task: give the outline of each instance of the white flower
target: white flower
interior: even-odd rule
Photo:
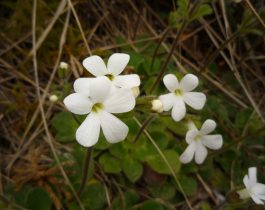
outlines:
[[[68,64],[65,62],[60,62],[59,67],[62,69],[68,69]]]
[[[206,97],[204,93],[196,92],[191,92],[191,90],[195,89],[198,85],[199,82],[197,77],[196,76],[192,74],[188,74],[184,76],[182,80],[179,82],[175,75],[171,74],[166,74],[168,75],[164,76],[163,81],[166,87],[170,92],[170,93],[163,95],[162,94],[159,98],[162,102],[163,103],[164,111],[169,111],[172,107],[172,114],[171,112],[172,117],[175,121],[179,121],[184,118],[184,117],[186,113],[186,108],[185,103],[191,107],[197,110],[198,110],[202,109],[206,101]]]
[[[128,54],[120,53],[115,53],[110,56],[106,67],[105,63],[99,56],[95,55],[89,57],[83,60],[83,65],[86,69],[88,71],[96,77],[102,76],[106,76],[112,83],[115,87],[131,89],[140,85],[140,79],[138,75],[136,74],[124,75],[120,75],[125,68],[129,61],[130,57]],[[91,80],[91,78],[80,78],[76,80],[74,84],[74,88],[76,92],[87,92],[88,85]]]
[[[256,167],[252,167],[248,169],[248,175],[245,175],[243,179],[244,184],[246,188],[242,190],[238,191],[238,195],[239,194],[241,199],[245,199],[251,197],[253,201],[257,204],[264,204],[265,198],[265,185],[257,182],[257,169]]]
[[[88,84],[84,83],[84,87],[81,87],[82,91],[71,94],[64,99],[64,103],[68,110],[75,114],[89,114],[84,121],[76,131],[76,138],[78,142],[82,145],[86,147],[90,147],[97,143],[99,136],[101,128],[105,137],[107,141],[111,143],[115,143],[121,141],[125,139],[128,133],[128,127],[123,122],[110,113],[122,113],[130,111],[134,108],[135,104],[135,99],[131,93],[127,90],[121,88],[110,94],[111,84],[106,77],[97,77],[90,81]],[[88,87],[87,92],[85,92],[85,87]]]
[[[54,94],[50,96],[49,99],[51,102],[54,102],[58,101],[58,96]]]
[[[139,96],[140,92],[139,87],[134,87],[131,89],[134,96],[136,98]]]
[[[156,112],[160,113],[163,112],[163,105],[161,101],[162,100],[156,99],[155,99],[151,101],[152,107],[151,109]]]
[[[200,130],[198,130],[194,125],[193,128],[186,133],[186,142],[189,144],[185,151],[184,151],[180,157],[180,161],[183,163],[189,163],[193,158],[195,155],[195,161],[198,165],[199,164],[203,163],[207,155],[207,148],[214,149],[212,150],[217,150],[221,148],[223,143],[223,140],[221,135],[217,134],[211,135],[207,135],[210,133],[216,128],[216,124],[215,121],[208,119],[203,124]]]

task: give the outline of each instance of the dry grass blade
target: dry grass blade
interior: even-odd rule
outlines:
[[[32,27],[32,32],[33,52],[33,64],[35,75],[35,80],[37,87],[36,91],[39,102],[40,110],[42,119],[47,137],[47,139],[51,148],[53,155],[59,167],[61,172],[67,183],[74,195],[81,209],[84,210],[84,207],[81,202],[75,190],[72,185],[63,168],[62,164],[61,164],[56,152],[56,150],[54,146],[53,140],[49,131],[49,129],[46,121],[45,114],[43,106],[41,99],[41,95],[39,87],[38,68],[37,62],[37,58],[36,39],[36,22],[37,4],[37,0],[34,0],[33,6],[33,10]]]

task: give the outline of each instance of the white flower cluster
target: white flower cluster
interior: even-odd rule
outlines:
[[[90,78],[80,78],[75,81],[74,86],[75,93],[71,94],[64,99],[64,103],[68,110],[75,114],[83,115],[88,114],[88,115],[84,121],[76,131],[76,139],[82,146],[89,147],[95,145],[99,139],[100,129],[101,128],[107,141],[111,143],[115,143],[124,140],[128,133],[129,129],[126,124],[112,114],[130,112],[135,107],[135,98],[132,89],[140,85],[140,80],[139,76],[135,74],[125,75],[119,75],[125,68],[129,61],[129,55],[121,53],[115,53],[110,57],[106,66],[103,60],[98,56],[93,56],[86,58],[83,62],[83,66],[96,77]]]
[[[184,76],[180,82],[178,80],[176,76],[172,74],[166,74],[163,79],[164,84],[170,93],[159,96],[159,100],[162,102],[164,111],[168,111],[171,110],[171,115],[174,121],[178,121],[182,120],[186,114],[186,104],[196,110],[201,110],[204,106],[206,101],[206,97],[204,93],[198,92],[192,92],[198,86],[199,82],[198,78],[192,74],[188,74]],[[190,129],[186,134],[186,141],[188,146],[184,152],[180,157],[180,161],[185,164],[185,163],[189,163],[195,156],[195,162],[198,164],[202,164],[206,158],[207,154],[207,148],[217,150],[221,148],[223,143],[222,135],[209,135],[216,127],[215,121],[208,119],[203,124],[199,131],[193,123]]]
[[[74,82],[74,91],[76,92],[71,94],[64,99],[64,103],[67,109],[77,115],[88,115],[76,132],[76,139],[82,146],[89,147],[95,145],[98,141],[101,128],[107,141],[111,143],[115,143],[125,139],[129,130],[128,126],[112,114],[130,112],[135,106],[135,99],[139,94],[140,77],[136,74],[121,75],[130,59],[129,55],[122,53],[116,53],[110,56],[106,66],[104,62],[99,56],[90,56],[83,61],[83,65],[89,73],[96,77],[80,78]],[[186,74],[180,82],[174,74],[166,74],[163,79],[164,84],[169,91],[169,93],[160,96],[156,99],[152,101],[150,109],[158,113],[171,110],[171,115],[174,121],[180,121],[186,116],[186,105],[196,110],[201,110],[204,106],[206,101],[206,97],[204,93],[192,91],[200,84],[198,78],[192,74]],[[188,146],[180,157],[180,161],[185,164],[190,162],[194,157],[196,164],[202,164],[206,158],[208,153],[207,148],[214,150],[220,149],[223,144],[223,137],[219,134],[209,134],[216,129],[216,122],[208,118],[202,125],[200,129],[195,126],[193,122],[189,122],[189,128],[185,139]],[[251,197],[256,204],[264,204],[265,198],[265,185],[257,182],[257,168],[253,167],[249,169],[249,174],[244,177],[243,181],[246,188],[242,190],[238,191],[241,199],[245,199]],[[63,63],[60,68],[67,68],[67,65]],[[55,102],[55,97],[49,99]]]

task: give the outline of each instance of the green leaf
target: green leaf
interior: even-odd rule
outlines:
[[[211,205],[210,207],[209,203],[205,202],[202,202],[200,205],[200,210],[211,210]]]
[[[125,142],[121,142],[116,144],[111,145],[110,149],[109,150],[112,155],[118,158],[124,158],[128,152],[128,149],[124,147],[126,146],[124,144],[128,143],[124,141]]]
[[[157,152],[153,145],[143,136],[141,137],[140,137],[134,145],[134,147],[131,151],[131,155],[132,155],[134,159],[141,160],[139,161],[145,162],[149,159],[153,157],[153,156],[157,154]]]
[[[149,189],[150,190],[152,195],[155,197],[161,198],[167,200],[168,200],[174,197],[176,192],[176,189],[174,185],[168,182],[165,183],[161,185],[158,185],[150,186]]]
[[[162,174],[172,174],[171,171],[163,159],[159,154],[157,154],[148,159],[147,161],[150,167],[155,171]],[[163,153],[165,156],[168,162],[176,174],[178,172],[180,168],[179,155],[173,150],[164,150]]]
[[[143,167],[141,163],[136,160],[132,159],[132,158],[128,156],[122,160],[122,168],[124,172],[128,179],[132,182],[136,182],[142,176],[143,172]]]
[[[121,171],[121,167],[120,160],[116,158],[115,158],[109,154],[107,153],[106,153],[101,156],[100,155],[99,162],[103,167],[103,170],[107,173],[112,173],[116,174],[120,172]]]
[[[139,201],[139,197],[137,193],[135,191],[131,190],[130,190],[126,192],[125,191],[124,196],[119,196],[115,197],[112,203],[112,210],[118,210],[125,209],[129,210],[134,209],[133,206],[134,205]]]
[[[212,14],[212,10],[210,6],[206,4],[202,4],[204,5],[201,5],[195,13],[193,13],[192,17],[191,15],[191,20],[195,20],[202,17],[207,15]]]
[[[52,125],[53,127],[56,131],[56,138],[61,141],[71,141],[75,140],[75,133],[78,126],[77,122],[76,122],[71,113],[67,112],[61,112],[57,114],[56,114],[52,120]]]
[[[141,206],[139,209],[140,210],[164,210],[163,206],[160,204],[154,201],[145,201]]]
[[[188,8],[189,2],[188,0],[178,0],[178,10],[182,17],[183,17],[187,16],[188,12]]]
[[[43,188],[35,188],[35,189],[31,191],[28,195],[26,204],[26,208],[33,210],[47,210],[51,208],[52,201],[47,192],[42,189]]]
[[[186,176],[181,176],[179,181],[180,181],[182,187],[185,193],[189,196],[193,195],[197,193],[197,184],[196,180],[190,177]]]
[[[81,197],[82,202],[83,202],[88,210],[98,210],[105,209],[104,207],[106,203],[107,200],[106,197],[105,189],[104,189],[103,185],[98,182],[92,182],[87,185]]]
[[[236,127],[242,132],[241,130],[244,128],[249,119],[251,115],[252,111],[251,109],[246,109],[241,111],[240,111],[236,113],[236,117],[235,122]]]

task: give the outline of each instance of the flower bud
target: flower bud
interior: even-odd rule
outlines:
[[[132,90],[133,94],[135,98],[139,96],[140,92],[138,85],[137,87],[133,87]]]
[[[163,105],[161,100],[157,99],[151,101],[152,107],[151,109],[156,112],[160,113],[163,112]]]
[[[59,68],[62,69],[63,69],[67,70],[68,68],[68,64],[65,62],[60,62]]]
[[[53,102],[59,101],[58,100],[58,96],[56,95],[51,95],[49,98],[50,101]]]
[[[68,71],[68,64],[65,62],[60,62],[58,72],[59,77],[62,78],[66,78]]]

